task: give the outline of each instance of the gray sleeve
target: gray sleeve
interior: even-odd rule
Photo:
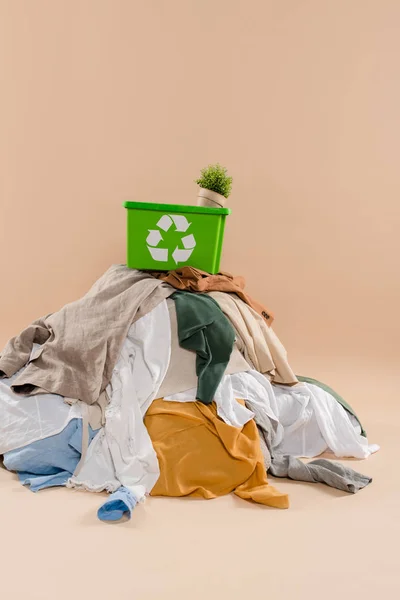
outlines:
[[[45,323],[45,317],[37,320],[8,342],[0,356],[0,378],[11,377],[23,367],[28,361],[30,357],[32,349],[34,343],[40,344],[44,344],[50,336],[50,332]]]

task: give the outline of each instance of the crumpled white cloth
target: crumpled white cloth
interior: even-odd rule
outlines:
[[[241,427],[254,417],[254,413],[249,410],[244,406],[236,401],[236,398],[242,398],[242,396],[235,396],[233,385],[233,375],[225,375],[221,381],[214,398],[217,408],[217,415],[229,425],[236,427]],[[168,401],[185,402],[191,402],[196,401],[197,387],[192,389],[165,397],[164,400]]]
[[[12,383],[26,367],[9,379],[0,379],[0,454],[26,446],[32,443],[60,433],[72,419],[83,417],[79,405],[71,406],[65,403],[63,397],[53,394],[39,394],[26,397],[15,394],[11,389]],[[35,344],[32,350],[33,354],[40,346]]]
[[[301,383],[289,389],[279,385],[273,386],[278,408],[278,418],[284,429],[284,436],[282,442],[275,448],[278,453],[301,457],[314,457],[324,452],[329,451],[339,458],[352,457],[364,459],[380,449],[378,445],[370,445],[367,439],[361,435],[359,425],[330,393],[313,384]]]
[[[157,457],[143,420],[144,416],[152,401],[156,396],[169,366],[171,347],[171,333],[169,313],[165,300],[152,311],[133,324],[130,329],[107,391],[110,401],[106,411],[106,423],[93,440],[88,449],[85,461],[78,475],[69,479],[68,486],[95,492],[106,490],[112,493],[122,485],[130,489],[138,503],[150,492],[160,475]]]
[[[361,436],[358,424],[353,421],[347,412],[332,395],[315,385],[304,383],[300,383],[291,387],[271,384],[268,378],[255,370],[224,376],[216,394],[217,414],[229,425],[241,427],[255,415],[252,411],[238,403],[238,399],[246,400],[249,409],[253,406],[264,412],[272,422],[276,433],[274,449],[277,453],[300,457],[315,457],[326,451],[331,451],[338,457],[346,457],[365,458],[378,450],[379,446],[369,444],[367,439]],[[169,396],[164,400],[173,401],[196,401],[196,388],[176,395]]]

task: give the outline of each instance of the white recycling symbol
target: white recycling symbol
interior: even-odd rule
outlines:
[[[169,258],[169,252],[168,248],[158,248],[159,244],[163,241],[161,230],[166,232],[174,225],[177,232],[186,233],[191,224],[184,215],[172,215],[164,214],[159,220],[156,225],[157,229],[150,229],[146,240],[147,246],[154,261],[167,262]],[[189,234],[182,237],[181,240],[184,247],[183,249],[177,246],[172,253],[172,257],[176,264],[187,261],[190,257],[196,245],[196,241],[193,234]]]

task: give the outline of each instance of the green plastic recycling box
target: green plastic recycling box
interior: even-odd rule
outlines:
[[[127,267],[143,270],[156,270],[161,271],[172,270],[185,266],[192,266],[212,274],[218,273],[222,251],[226,216],[230,214],[231,210],[224,208],[212,208],[196,206],[134,202],[125,202],[124,205],[127,210]]]

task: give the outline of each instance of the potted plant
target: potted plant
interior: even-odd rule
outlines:
[[[226,200],[231,193],[232,183],[232,177],[227,175],[227,169],[218,164],[211,165],[201,170],[201,177],[195,181],[200,187],[197,204],[200,206],[211,207],[217,208],[224,207]]]

